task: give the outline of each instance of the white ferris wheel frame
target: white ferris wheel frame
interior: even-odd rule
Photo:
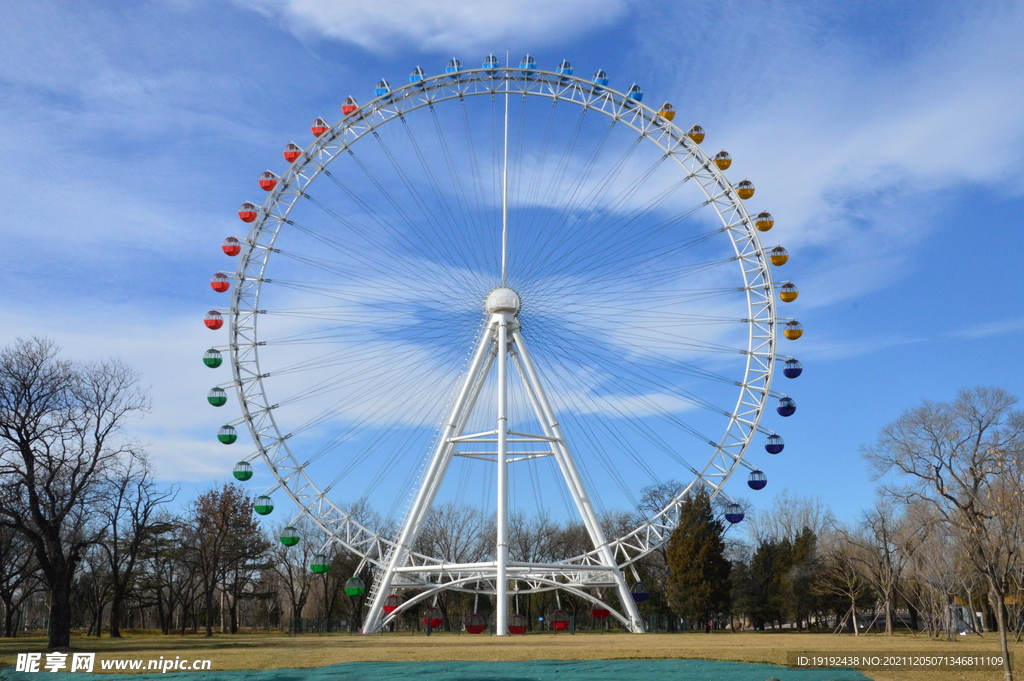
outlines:
[[[327,534],[324,551],[336,544],[360,556],[380,573],[392,573],[387,564],[397,550],[407,555],[408,566],[388,587],[425,589],[385,618],[372,606],[367,623],[374,632],[412,605],[444,589],[481,593],[498,593],[494,571],[475,566],[455,566],[438,557],[420,554],[361,524],[328,498],[330,488],[322,489],[305,472],[303,463],[292,453],[273,413],[276,406],[267,396],[259,360],[257,326],[261,285],[280,230],[289,222],[289,213],[311,184],[333,160],[368,133],[415,110],[471,96],[504,95],[536,96],[571,103],[604,115],[635,130],[676,161],[700,187],[731,240],[743,276],[749,333],[744,380],[736,383],[741,391],[724,432],[704,468],[660,511],[625,536],[608,538],[593,550],[559,562],[557,570],[536,571],[523,564],[508,574],[526,582],[520,594],[561,588],[598,603],[584,588],[618,586],[627,612],[625,616],[606,605],[631,631],[644,630],[622,579],[621,571],[663,544],[677,525],[679,506],[696,484],[705,484],[714,498],[738,466],[751,467],[742,459],[756,432],[768,398],[780,396],[770,391],[776,357],[776,336],[777,320],[769,263],[751,219],[735,189],[709,156],[678,127],[647,106],[616,90],[577,77],[549,71],[497,67],[465,70],[431,77],[394,89],[347,115],[321,134],[283,174],[261,208],[244,243],[236,272],[228,320],[233,379],[243,416],[228,425],[247,424],[258,450],[245,460],[262,459],[278,480],[265,494],[282,489],[300,509],[298,517],[308,517]],[[379,577],[370,590],[371,603],[383,600]]]

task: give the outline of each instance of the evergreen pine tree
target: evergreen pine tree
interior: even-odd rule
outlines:
[[[679,523],[669,539],[667,555],[669,571],[667,587],[670,606],[679,616],[705,624],[715,617],[729,611],[731,598],[731,564],[725,557],[724,528],[722,522],[714,517],[709,497],[705,490],[701,489],[681,505]]]

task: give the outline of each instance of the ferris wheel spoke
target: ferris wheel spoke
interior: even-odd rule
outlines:
[[[438,231],[447,234],[450,229],[458,229],[459,223],[450,207],[450,203],[443,193],[437,181],[437,173],[431,168],[415,134],[410,127],[407,117],[399,116],[411,148],[419,161],[424,176],[433,194],[438,209],[448,224],[444,226],[434,218],[434,213],[423,199],[417,194],[417,200],[425,216],[430,217]],[[468,252],[464,250],[465,242],[457,237],[448,240],[457,251],[459,260],[465,262],[470,261]],[[389,152],[389,158],[394,158]],[[384,140],[378,139],[382,144]]]
[[[594,265],[595,279],[611,279],[612,273],[621,277],[628,267],[631,281],[633,276],[643,276],[645,272],[649,276],[662,272],[666,275],[676,272],[683,274],[694,274],[702,272],[708,268],[722,265],[736,261],[736,256],[731,256],[694,263],[675,264],[681,255],[692,249],[705,244],[724,230],[720,229],[704,233],[678,243],[666,245],[662,251],[650,246],[645,252],[624,247],[622,265],[618,267],[604,263]],[[673,266],[659,270],[653,269],[654,265],[671,263]]]
[[[404,221],[409,228],[418,224],[405,210],[393,195],[352,150],[347,148],[348,158],[354,162],[364,175],[378,191],[381,196]],[[441,249],[440,244],[428,238],[418,241],[436,262],[449,268],[454,276],[462,281],[463,285],[471,285],[471,281],[466,278],[462,268],[452,267],[450,254],[458,251],[457,247],[452,248],[451,240],[444,230],[440,230],[439,239],[447,242],[450,250],[448,255]],[[422,207],[422,199],[409,180],[380,136],[373,133],[395,171],[399,175],[411,197],[417,205]],[[354,191],[332,176],[333,181],[355,202],[369,215],[374,216],[378,222],[390,226],[390,223],[379,217],[379,211],[365,201]],[[406,243],[409,237],[400,230],[392,226],[391,230],[398,243]],[[430,211],[426,210],[423,216],[436,230],[438,226]]]
[[[363,254],[361,259],[349,260],[343,265],[335,261],[309,257],[294,253],[285,252],[286,256],[316,266],[326,272],[343,276],[366,269],[371,269],[383,275],[394,270],[394,247],[381,242],[380,252],[381,266],[374,270],[368,257],[374,250]],[[432,278],[438,285],[443,281],[461,280],[464,285],[471,286],[472,282],[463,269],[454,267],[446,261],[448,260],[441,251],[435,248],[429,248],[433,266],[423,268],[422,276]],[[300,230],[340,252],[350,255],[356,254],[348,250],[337,240],[323,237],[323,233],[305,225],[299,225],[292,221]],[[391,227],[389,222],[375,212],[371,212],[376,222],[395,237],[394,243],[403,243],[407,240],[395,229]],[[344,225],[351,223],[307,193],[305,198]],[[448,277],[443,280],[432,272],[439,268]],[[390,250],[392,254],[391,259],[384,256]],[[352,195],[358,201],[362,200]]]
[[[642,441],[646,441],[692,474],[698,475],[697,470],[679,453],[632,413],[618,407],[612,407],[619,417],[614,420],[603,414],[602,410],[608,409],[608,405],[600,403],[591,404],[586,422],[582,422],[578,401],[580,397],[577,391],[581,391],[586,396],[587,386],[568,386],[565,377],[573,374],[559,374],[557,380],[566,387],[565,393],[573,396],[573,404],[563,404],[561,409],[562,417],[576,424],[572,429],[572,433],[587,432],[593,427],[592,420],[596,419],[600,429],[606,433],[611,440],[616,441],[638,469],[644,473],[653,484],[659,484],[665,480],[651,468],[646,459],[632,444],[634,439],[623,435],[621,424],[625,423]],[[684,423],[676,423],[685,431],[694,435],[706,445],[709,441]],[[613,459],[608,457],[609,462]]]
[[[575,223],[570,230],[563,226],[569,222],[569,217],[578,213],[588,214],[588,210],[583,207],[601,198],[606,188],[619,174],[638,147],[642,138],[636,138],[632,144],[628,146],[588,192],[586,186],[615,125],[614,119],[577,172],[574,179],[563,193],[559,202],[563,207],[560,212],[550,211],[538,220],[529,221],[528,226],[539,225],[533,232],[541,237],[542,241],[527,248],[525,252],[530,253],[537,252],[549,254],[558,252],[559,248],[576,229]],[[531,270],[524,267],[528,276]],[[531,269],[536,271],[538,265]]]
[[[657,390],[660,394],[673,396],[718,415],[729,415],[728,411],[693,393],[675,386],[656,372],[642,373],[635,362],[621,362],[615,374],[605,371],[601,373],[605,381],[641,399],[647,399],[637,386],[623,379],[623,375],[629,376],[650,389]],[[603,353],[595,352],[591,334],[577,333],[572,346],[573,352],[583,355],[591,360],[590,366],[597,368],[608,365],[608,358],[615,354],[607,352],[608,348],[602,348]],[[560,357],[565,357],[564,351],[558,349],[559,342],[556,340],[548,343],[549,352]],[[708,442],[709,438],[694,430],[694,435],[703,441]],[[697,378],[706,378],[706,376],[693,376]]]
[[[466,101],[463,97],[460,102],[461,117],[466,135],[467,145],[467,157],[469,165],[471,182],[477,209],[476,215],[484,215],[489,204],[485,201],[483,188],[481,186],[483,176],[477,156],[475,142]],[[481,251],[483,255],[487,271],[498,271],[500,267],[499,250],[500,244],[495,240],[496,234],[493,230],[476,230],[483,245]],[[472,220],[468,224],[472,227]]]
[[[671,369],[683,374],[696,378],[714,381],[730,385],[738,385],[734,379],[711,371],[673,357],[668,356],[649,347],[631,344],[626,344],[633,350],[641,354],[649,362],[655,363],[659,370]],[[566,328],[566,331],[574,336],[573,343],[587,344],[593,343],[592,338],[601,336],[604,330],[596,328],[588,328],[578,324],[579,328]],[[546,335],[549,340],[556,340],[550,335]],[[622,337],[617,335],[617,339]]]
[[[464,187],[464,183],[458,174],[458,165],[451,150],[445,131],[434,106],[429,106],[435,132],[439,140],[452,189],[458,205],[461,225],[467,242],[473,245],[473,250],[484,257],[485,261],[488,246],[482,233],[484,230],[474,228],[474,215],[479,215],[482,208],[478,200],[475,206],[471,206]],[[474,189],[474,196],[478,197],[476,174],[472,174],[470,178]]]
[[[623,300],[633,301],[632,296],[643,295],[646,300],[652,297],[652,285],[666,292],[662,295],[672,297],[674,290],[685,297],[687,291],[708,290],[692,288],[665,289],[663,282],[667,280],[682,283],[683,280],[735,261],[734,256],[687,266],[663,266],[671,263],[661,262],[638,267],[620,268],[591,278],[577,277],[552,277],[546,280],[536,280],[523,287],[537,310],[569,309],[586,304],[587,297],[598,294],[612,302]],[[742,292],[748,289],[729,289],[734,292]]]
[[[364,268],[357,265],[351,266],[331,260],[302,255],[284,250],[278,250],[282,256],[351,282],[353,274],[363,274],[368,275],[356,280],[359,285],[377,290],[382,293],[402,291],[420,296],[424,294],[423,284],[429,284],[429,290],[448,293],[476,291],[481,287],[481,281],[473,285],[457,286],[458,279],[468,279],[469,275],[453,269],[444,263],[434,262],[420,262],[416,268],[420,279],[417,281],[407,277],[397,276],[394,270],[395,260],[390,263],[391,270],[383,268],[375,269]],[[376,285],[372,277],[376,277],[381,283]]]
[[[537,152],[533,170],[522,205],[528,206],[539,205],[539,199],[544,177],[544,170],[546,166],[548,148],[550,143],[556,117],[558,100],[553,98],[550,105],[547,119]]]
[[[278,404],[282,406],[295,404],[324,396],[337,391],[348,391],[347,398],[357,404],[368,395],[364,392],[352,393],[356,388],[370,384],[387,394],[393,394],[402,382],[408,382],[408,377],[403,374],[392,376],[389,383],[380,370],[374,372],[361,365],[372,363],[364,357],[362,362],[348,360],[343,363],[324,363],[321,367],[320,372],[338,365],[345,367],[344,371],[327,377],[303,390],[282,399]],[[415,349],[400,353],[395,353],[387,358],[397,364],[406,359],[419,358],[421,353]],[[434,368],[438,370],[449,367],[450,362],[440,361],[435,363]],[[279,372],[271,374],[275,376],[299,373],[301,371]],[[339,408],[346,405],[342,402],[337,402],[332,407]],[[312,370],[305,367],[302,371]]]
[[[559,160],[555,167],[553,175],[544,194],[538,204],[542,206],[553,205],[555,201],[556,192],[562,187],[573,158],[586,117],[587,109],[584,109],[577,118],[576,122],[564,146]],[[537,230],[542,234],[550,232],[552,228],[550,219],[541,219],[537,224]],[[610,125],[605,133],[610,132]]]
[[[290,257],[308,262],[321,262],[335,274],[367,272],[394,280],[393,273],[395,259],[394,246],[374,237],[367,237],[365,242],[374,244],[374,249],[367,249],[360,244],[354,243],[350,240],[342,240],[322,231],[291,220],[289,224],[316,241],[347,257],[344,262],[330,261],[322,258],[316,259],[305,257],[300,254],[283,251]],[[427,274],[439,282],[442,280],[439,275],[432,275],[428,267]],[[447,269],[446,265],[439,263],[439,267]],[[408,288],[413,289],[412,284],[405,284]],[[399,285],[405,282],[398,280]]]
[[[658,394],[676,397],[694,406],[699,407],[717,415],[728,415],[726,411],[702,398],[675,386],[660,376],[642,373],[632,366],[627,369],[618,368],[619,372],[624,372],[635,379],[634,383],[600,368],[608,365],[606,356],[598,354],[580,344],[574,351],[591,360],[589,365],[602,380],[602,383],[618,390],[621,394],[633,397],[640,401],[649,400],[647,394],[640,389],[642,383],[649,389],[662,390]],[[547,346],[549,354],[561,360],[572,361],[566,354],[558,348],[558,340],[548,340]],[[711,442],[710,438],[681,420],[676,420],[678,424],[701,442]],[[663,407],[657,408],[663,415],[679,419]],[[596,387],[592,382],[589,389],[588,393]]]
[[[611,201],[607,200],[609,187],[621,174],[625,166],[637,150],[643,138],[637,136],[614,163],[610,164],[608,170],[590,191],[577,200],[581,187],[575,189],[576,194],[568,197],[560,220],[561,229],[542,230],[546,240],[537,247],[544,252],[555,254],[567,251],[566,246],[575,237],[586,232],[595,238],[601,233],[596,231],[602,219],[598,214],[611,214],[621,209],[622,204],[626,202],[661,165],[668,156],[663,156],[655,160],[639,178],[627,183],[626,189]],[[570,228],[570,217],[574,215],[586,216],[581,220],[572,222]],[[595,211],[597,201],[604,201],[600,211]],[[533,272],[540,266],[534,265]]]
[[[460,241],[451,237],[449,231],[439,222],[407,173],[381,135],[374,131],[373,136],[389,162],[395,174],[401,181],[408,195],[419,210],[426,223],[432,227],[432,233],[450,253],[448,260],[453,258],[459,262],[474,262],[472,254],[465,251]],[[436,186],[436,182],[411,133],[406,126],[406,131],[422,167],[438,201],[443,203]],[[393,206],[404,215],[408,225],[417,225],[394,200],[390,199]],[[381,188],[381,183],[373,178],[374,184]],[[361,165],[367,174],[369,170],[365,165]]]
[[[684,181],[669,188],[643,205],[629,212],[617,221],[602,220],[602,224],[593,226],[596,231],[598,227],[604,227],[604,231],[597,233],[596,238],[585,244],[583,248],[573,251],[573,258],[567,265],[567,269],[574,271],[592,267],[599,272],[607,271],[611,264],[604,261],[595,264],[594,260],[603,249],[607,250],[610,244],[624,242],[621,252],[622,266],[627,267],[651,257],[666,259],[670,257],[665,246],[654,247],[658,238],[663,237],[709,204],[706,200],[670,218],[657,223],[646,229],[636,229],[683,185]],[[629,239],[623,238],[628,233]]]
[[[566,436],[575,446],[578,457],[581,453],[579,447],[584,446],[595,455],[599,463],[623,494],[636,507],[636,501],[632,487],[622,478],[621,473],[613,463],[614,459],[601,439],[595,435],[595,427],[625,448],[627,455],[654,483],[660,482],[659,477],[649,467],[629,443],[622,440],[599,405],[595,404],[585,387],[576,384],[573,371],[558,356],[550,358],[564,371],[551,371],[545,375],[563,389],[555,394],[555,403],[560,417],[573,424]],[[574,399],[580,399],[589,407],[586,424],[581,424],[578,415],[580,405],[569,406],[558,398],[559,394],[572,394]],[[586,457],[582,457],[577,460],[585,470],[589,470]],[[595,484],[591,478],[587,485]]]
[[[324,169],[323,174],[327,177],[351,200],[360,207],[363,212],[374,220],[383,232],[391,235],[395,243],[402,243],[403,237],[402,231],[390,222],[381,211],[376,210],[354,191],[341,182],[334,174]],[[347,218],[307,192],[303,194],[304,198],[344,226],[354,229],[362,227],[358,223]],[[441,262],[442,253],[438,250],[435,250],[430,254]],[[370,230],[360,229],[359,233],[363,235],[372,234]],[[368,173],[364,166],[351,154],[356,163]],[[400,212],[407,223],[412,221],[407,216]],[[371,178],[376,182],[375,178]]]
[[[652,336],[657,340],[663,343],[670,340],[673,346],[683,348],[689,351],[698,351],[731,354],[747,354],[746,348],[739,348],[681,335],[676,332],[671,333],[664,331],[634,326],[634,330],[643,332],[643,336],[635,333],[630,336],[622,330],[630,326],[626,324],[620,324],[616,331],[616,338],[631,337],[650,341]],[[569,319],[563,327],[578,334],[596,334],[600,335],[605,333],[604,329],[591,327],[576,319]],[[631,345],[634,349],[644,351],[647,346],[639,344]]]

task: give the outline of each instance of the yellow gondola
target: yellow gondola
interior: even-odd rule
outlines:
[[[790,282],[783,285],[780,290],[779,296],[782,301],[787,303],[795,301],[799,294],[798,288]]]
[[[789,255],[785,248],[778,246],[770,251],[769,255],[770,261],[773,265],[778,266],[785,265],[788,261]]]

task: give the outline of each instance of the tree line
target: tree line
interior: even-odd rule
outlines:
[[[31,338],[0,350],[0,602],[5,636],[12,636],[44,608],[50,648],[68,647],[72,628],[119,637],[122,627],[154,628],[167,633],[238,631],[242,624],[301,630],[312,620],[323,630],[341,620],[358,629],[365,595],[348,596],[344,587],[353,576],[369,584],[373,576],[367,564],[337,548],[325,558],[331,568],[316,575],[309,570],[320,547],[316,527],[298,527],[302,542],[289,548],[277,540],[282,528],[265,528],[254,518],[250,495],[232,484],[201,494],[176,513],[169,510],[177,492],[157,486],[145,454],[126,431],[127,420],[149,409],[136,373],[118,361],[87,363],[65,360],[51,341]],[[679,508],[678,526],[668,542],[629,568],[628,581],[642,581],[649,596],[639,607],[651,628],[716,630],[783,628],[894,634],[900,627],[948,638],[963,632],[998,631],[1003,648],[1022,634],[1024,592],[1024,416],[1012,395],[995,387],[964,390],[951,403],[924,402],[888,424],[863,452],[879,478],[877,499],[857,523],[838,523],[821,501],[780,494],[773,509],[751,515],[741,527],[725,523],[721,502],[697,488]],[[416,549],[464,563],[494,558],[493,516],[476,508],[446,504],[431,511]],[[548,562],[589,551],[589,537],[581,524],[520,515],[512,517],[510,553],[515,561]],[[564,610],[583,626],[608,625],[590,618],[590,602],[564,591],[514,595],[513,611],[527,616],[531,628],[555,610]],[[608,513],[601,519],[609,536],[622,535],[676,494],[680,486],[672,482],[644,489],[638,509]],[[492,601],[450,591],[421,606],[439,608],[449,629],[473,613],[491,615]],[[388,529],[365,503],[349,508],[367,526]],[[410,612],[402,626],[418,626],[419,610]]]

